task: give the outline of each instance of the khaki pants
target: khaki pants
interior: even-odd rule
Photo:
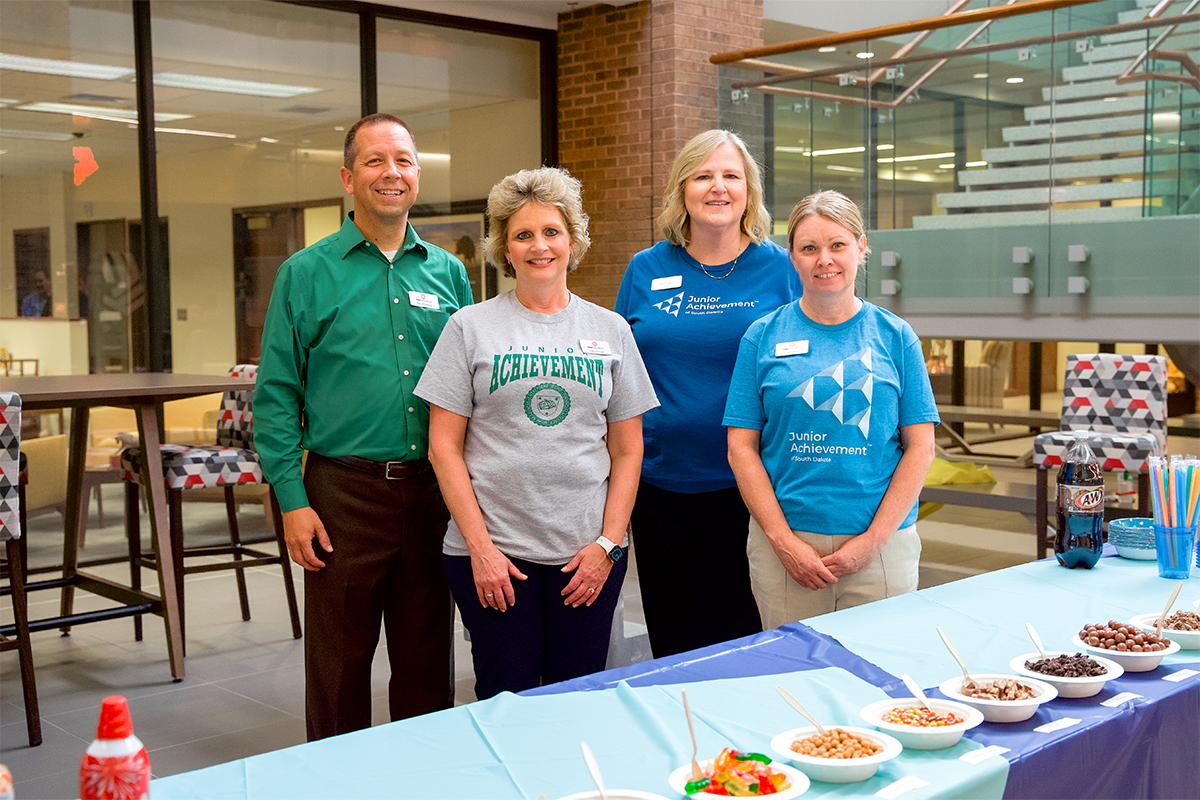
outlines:
[[[900,529],[891,538],[878,557],[858,573],[844,577],[820,590],[814,591],[797,584],[783,567],[761,527],[751,517],[747,547],[752,588],[766,629],[909,592],[917,588],[921,544],[914,525]],[[797,537],[814,548],[821,557],[831,554],[854,536],[846,535],[825,535],[793,530]]]

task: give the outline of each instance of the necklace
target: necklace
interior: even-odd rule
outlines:
[[[730,275],[735,268],[740,257],[740,253],[734,259],[732,264],[726,273],[720,276],[714,275],[708,271],[704,264],[698,261],[696,263],[700,265],[703,272],[709,277],[715,280],[722,280]]]

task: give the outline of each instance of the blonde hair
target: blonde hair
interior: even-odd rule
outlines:
[[[571,241],[571,253],[568,264],[568,272],[575,271],[591,243],[588,231],[588,215],[582,210],[582,184],[565,170],[552,167],[543,167],[535,170],[522,170],[499,181],[489,192],[487,206],[489,219],[488,234],[484,243],[484,253],[488,262],[504,271],[505,276],[515,277],[515,272],[506,257],[509,220],[529,202],[556,208],[561,215]]]
[[[764,202],[763,182],[761,169],[750,153],[744,141],[736,134],[726,130],[712,129],[695,136],[681,149],[672,166],[665,193],[663,209],[657,220],[659,228],[670,243],[686,247],[691,239],[691,223],[684,200],[684,188],[690,176],[704,164],[721,145],[728,144],[734,147],[742,157],[747,189],[746,206],[741,222],[741,230],[759,245],[766,241],[771,229],[771,218]]]
[[[792,251],[795,231],[801,221],[811,216],[821,216],[843,227],[857,239],[865,239],[865,224],[859,207],[851,200],[841,193],[833,190],[826,190],[809,195],[798,202],[790,214],[788,226],[788,252]],[[864,246],[861,255],[864,261],[870,250],[869,246]]]

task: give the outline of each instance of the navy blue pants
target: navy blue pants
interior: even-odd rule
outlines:
[[[464,625],[470,634],[477,698],[486,699],[504,691],[516,692],[585,675],[605,668],[613,616],[627,568],[625,559],[614,565],[595,602],[575,608],[565,605],[561,592],[575,573],[560,572],[563,565],[543,565],[515,558],[511,560],[527,577],[526,581],[512,580],[516,601],[504,612],[480,605],[468,556],[444,556],[445,573]]]

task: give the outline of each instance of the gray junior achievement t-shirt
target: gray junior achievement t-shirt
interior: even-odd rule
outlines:
[[[628,325],[620,316],[572,294],[566,308],[550,316],[525,309],[511,292],[454,313],[444,329],[415,390],[418,397],[469,419],[463,454],[489,535],[498,548],[508,556],[545,564],[564,564],[601,533],[611,463],[604,438],[608,423],[629,419],[659,405]],[[470,555],[454,520],[450,521],[442,552],[459,556]]]

